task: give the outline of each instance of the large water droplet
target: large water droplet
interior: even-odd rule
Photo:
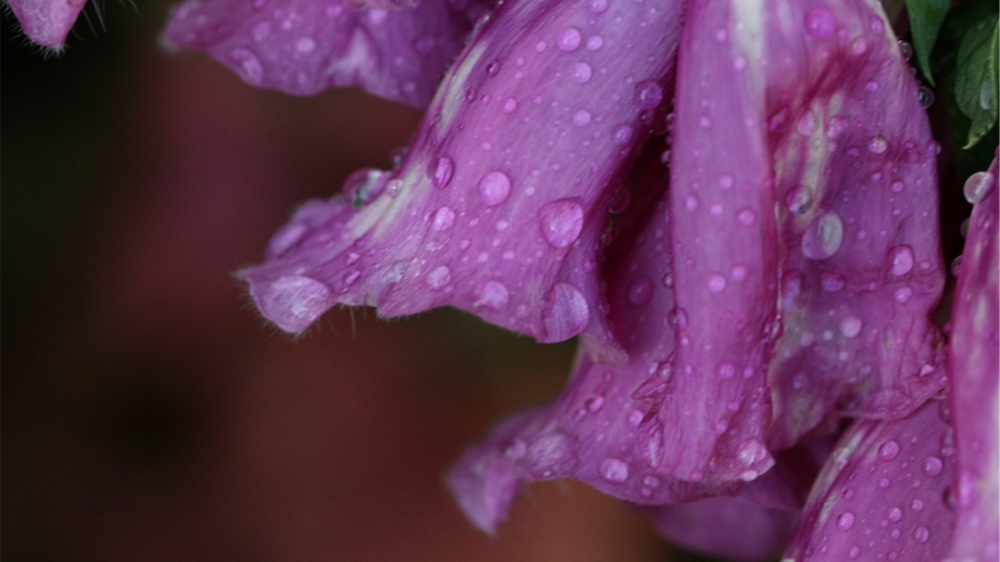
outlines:
[[[888,148],[888,142],[884,137],[875,135],[877,136],[870,137],[867,142],[868,151],[874,154],[883,154]]]
[[[846,532],[852,529],[854,525],[855,521],[855,515],[851,512],[843,512],[837,519],[837,527],[841,530]]]
[[[837,23],[836,17],[832,11],[826,8],[815,8],[808,11],[805,16],[805,27],[809,34],[817,38],[824,38],[829,36],[836,31]]]
[[[786,205],[791,212],[799,214],[804,212],[811,201],[811,197],[809,189],[800,185],[791,188],[786,192],[785,201]]]
[[[995,103],[993,89],[991,82],[988,80],[981,83],[980,87],[979,96],[980,107],[984,110],[989,111],[993,111]]]
[[[588,4],[589,7],[592,12],[598,14],[602,13],[607,10],[608,4],[608,0],[590,0]]]
[[[544,343],[549,343],[563,341],[577,335],[585,329],[589,320],[589,307],[584,296],[574,287],[566,283],[558,283],[548,291],[545,297],[545,304],[542,313],[542,320],[546,331]]]
[[[881,445],[878,451],[878,455],[881,460],[886,462],[891,461],[897,457],[900,451],[900,445],[894,440],[889,440]]]
[[[893,506],[889,509],[887,513],[887,517],[890,522],[897,522],[901,520],[903,515],[902,510],[898,507]]]
[[[719,364],[716,369],[716,373],[720,379],[725,380],[732,379],[735,375],[735,367],[730,363],[725,362]]]
[[[843,336],[847,338],[855,338],[860,332],[863,324],[862,319],[854,315],[848,315],[841,319],[839,328]]]
[[[314,321],[333,306],[335,302],[330,289],[326,284],[305,276],[294,275],[281,277],[270,284],[259,296],[255,295],[257,303],[262,313],[286,332],[296,333],[304,330]]]
[[[663,89],[659,84],[653,81],[646,80],[636,84],[635,89],[635,97],[636,103],[640,110],[649,110],[657,108],[662,101],[663,93]]]
[[[918,100],[922,107],[926,109],[930,107],[934,103],[935,97],[933,90],[926,86],[921,86],[918,90]]]
[[[265,71],[261,62],[254,52],[246,48],[241,47],[232,49],[229,53],[230,59],[235,63],[238,74],[249,84],[255,86],[259,86],[263,83],[265,76]]]
[[[525,457],[525,462],[530,472],[537,478],[550,478],[567,474],[578,462],[572,455],[573,446],[569,437],[559,432],[554,432],[542,436],[529,445]]]
[[[925,543],[929,538],[929,530],[923,526],[918,526],[914,531],[913,536],[916,541],[920,543]]]
[[[592,68],[589,64],[582,62],[577,62],[570,67],[569,74],[570,77],[573,82],[579,84],[585,84],[592,78]]]
[[[627,124],[619,124],[612,129],[611,136],[613,143],[620,145],[625,145],[632,139],[633,133],[633,128]]]
[[[582,39],[580,32],[574,28],[567,28],[558,35],[556,42],[559,49],[565,52],[573,52],[580,46]]]
[[[629,476],[629,467],[627,463],[617,458],[607,458],[602,461],[600,468],[600,474],[607,481],[618,484],[625,482]]]
[[[602,37],[595,35],[587,38],[586,43],[586,48],[591,51],[596,51],[600,49],[603,45],[604,41]]]
[[[431,288],[438,289],[448,284],[451,279],[451,270],[446,266],[442,265],[434,269],[427,274],[426,281]]]
[[[431,179],[434,186],[440,188],[445,188],[450,182],[454,174],[454,162],[449,158],[444,156],[435,159],[427,169],[427,174]]]
[[[579,237],[583,224],[583,208],[572,199],[561,199],[542,206],[539,211],[539,221],[542,232],[548,243],[557,248],[569,246]]]
[[[516,111],[518,107],[517,100],[509,96],[503,103],[501,107],[501,111],[506,114],[510,114]]]
[[[481,201],[488,206],[494,206],[499,205],[506,201],[510,193],[511,184],[507,175],[499,171],[491,171],[484,175],[480,180],[478,184],[478,191]]]
[[[941,459],[935,456],[930,456],[925,459],[923,466],[923,471],[926,476],[933,477],[939,475],[943,469],[943,463]]]
[[[576,126],[581,127],[585,126],[590,123],[592,116],[590,112],[586,110],[578,110],[573,114],[572,118],[573,122]]]
[[[825,271],[820,273],[820,282],[822,287],[829,292],[836,292],[841,290],[845,286],[846,282],[844,277],[834,272]]]
[[[801,243],[802,252],[807,258],[815,260],[822,260],[830,257],[835,254],[840,247],[843,240],[843,223],[836,213],[830,212],[817,217],[808,228],[804,234]]]
[[[509,300],[509,293],[507,287],[503,284],[497,281],[490,280],[478,285],[473,291],[472,296],[474,300],[473,305],[476,308],[485,308],[494,311],[503,311],[507,307]]]
[[[978,172],[970,176],[965,183],[963,189],[963,193],[967,201],[971,204],[975,204],[981,201],[986,194],[996,183],[996,177],[986,172]]]
[[[768,456],[768,452],[766,446],[756,439],[748,439],[740,444],[737,449],[737,460],[745,466],[750,467],[754,466],[765,460]]]
[[[888,257],[891,269],[891,273],[896,276],[901,276],[910,272],[914,265],[914,255],[911,247],[907,245],[894,246],[889,250]]]
[[[628,295],[628,300],[633,304],[639,306],[647,303],[651,298],[653,291],[653,282],[649,279],[645,277],[639,277],[633,281],[629,288]]]
[[[432,222],[432,226],[433,230],[441,232],[451,229],[455,222],[456,214],[452,209],[444,205],[435,212]]]
[[[721,293],[726,287],[727,283],[725,277],[719,273],[711,273],[707,279],[707,288],[712,293]]]

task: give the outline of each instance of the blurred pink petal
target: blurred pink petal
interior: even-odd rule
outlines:
[[[21,25],[24,33],[34,43],[47,47],[58,49],[62,47],[68,34],[87,0],[9,0],[8,3]]]

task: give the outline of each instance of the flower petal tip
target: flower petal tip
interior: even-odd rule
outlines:
[[[57,50],[63,47],[68,34],[87,0],[8,0],[8,4],[21,24],[24,34],[33,42],[42,46]]]

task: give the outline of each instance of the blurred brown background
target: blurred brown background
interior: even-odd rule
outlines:
[[[303,100],[250,88],[220,66],[197,54],[168,55],[155,44],[167,4],[132,6],[115,1],[102,6],[102,24],[92,3],[61,56],[47,59],[21,39],[8,13],[2,26],[2,449],[2,556],[5,561],[225,560],[230,561],[391,560],[671,560],[671,551],[631,509],[576,482],[530,486],[494,539],[483,535],[464,520],[448,495],[442,475],[463,450],[507,414],[556,395],[570,366],[573,345],[539,346],[447,309],[396,322],[377,321],[371,310],[332,312],[298,342],[263,324],[231,273],[258,260],[270,234],[308,197],[329,197],[352,170],[367,166],[388,167],[391,148],[408,143],[421,114],[350,90]]]

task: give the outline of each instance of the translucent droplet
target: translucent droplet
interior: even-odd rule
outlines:
[[[929,530],[923,526],[919,526],[914,530],[913,537],[917,542],[921,543],[925,543],[929,538]]]
[[[828,121],[826,132],[826,136],[831,139],[835,139],[841,136],[848,128],[849,124],[846,118],[839,116],[834,116]]]
[[[432,222],[432,226],[433,230],[440,232],[448,230],[452,228],[455,222],[456,214],[452,209],[444,205],[435,212]]]
[[[808,33],[814,37],[819,38],[824,38],[829,36],[836,31],[837,23],[835,15],[831,10],[824,8],[815,8],[808,11],[805,16],[805,26]]]
[[[446,266],[442,265],[434,269],[427,274],[426,281],[431,288],[438,289],[448,284],[451,279],[451,274],[450,269]]]
[[[965,183],[963,189],[963,193],[967,201],[971,204],[975,204],[982,200],[986,194],[996,183],[996,177],[986,172],[978,172],[970,176]]]
[[[899,49],[902,56],[905,61],[909,61],[912,57],[913,53],[913,48],[911,44],[903,40],[899,40],[898,43]]]
[[[249,84],[255,86],[259,86],[263,83],[265,76],[265,71],[261,62],[254,52],[246,48],[240,47],[231,50],[229,54],[230,59],[236,64],[238,74]]]
[[[559,49],[565,52],[573,52],[579,47],[582,41],[582,37],[579,31],[574,28],[567,28],[560,33],[557,38],[557,45]]]
[[[963,256],[959,254],[952,262],[950,266],[950,270],[952,275],[957,278],[961,272],[961,268]]]
[[[899,180],[895,180],[890,183],[890,188],[892,192],[897,193],[902,192],[905,187],[905,183]]]
[[[628,300],[634,305],[640,306],[646,304],[651,298],[653,291],[653,284],[651,280],[645,277],[640,277],[633,281],[629,288],[628,295]]]
[[[719,273],[713,273],[708,276],[707,285],[708,290],[712,293],[721,293],[726,287],[727,283],[725,277]]]
[[[613,143],[620,145],[625,145],[632,139],[633,129],[629,124],[619,124],[612,129],[611,136]]]
[[[595,35],[587,38],[586,43],[586,48],[591,51],[597,51],[602,47],[604,42],[602,37]]]
[[[891,461],[897,457],[900,451],[900,445],[894,440],[888,440],[879,447],[878,455],[881,460],[887,462]]]
[[[516,111],[518,107],[517,100],[509,96],[503,103],[501,107],[502,112],[506,114],[510,114]]]
[[[444,188],[448,186],[453,176],[455,168],[454,163],[449,157],[439,157],[433,161],[427,170],[428,175],[431,179],[434,186],[440,188]]]
[[[852,315],[847,315],[841,320],[839,328],[843,336],[847,338],[854,338],[860,333],[863,321],[858,316]]]
[[[881,154],[885,152],[888,147],[888,143],[884,137],[880,136],[873,136],[868,139],[867,146],[869,151],[874,154]]]
[[[573,115],[572,119],[575,125],[579,127],[583,127],[590,123],[592,116],[590,112],[586,110],[577,110]]]
[[[817,120],[814,114],[810,111],[803,114],[798,121],[796,128],[800,135],[805,136],[810,136],[815,132],[818,126]]]
[[[588,4],[589,7],[592,12],[598,14],[602,13],[607,10],[608,4],[608,0],[590,0]]]
[[[843,289],[846,283],[845,278],[841,275],[834,272],[825,271],[820,273],[820,282],[822,287],[828,292],[837,292]]]
[[[891,522],[897,522],[901,520],[903,515],[902,510],[898,507],[893,506],[889,509],[887,513],[887,519]]]
[[[990,82],[988,80],[981,83],[980,87],[979,96],[980,107],[984,110],[989,111],[993,111],[995,103],[993,89]]]
[[[786,205],[791,212],[798,214],[803,213],[811,201],[811,196],[809,190],[803,186],[796,186],[791,188],[786,192],[785,201]]]
[[[690,193],[685,199],[685,207],[688,211],[695,212],[699,207],[699,201],[696,195]]]
[[[918,90],[918,99],[921,106],[926,109],[930,107],[935,101],[935,96],[933,90],[926,86],[921,86]]]
[[[653,81],[646,80],[636,84],[635,89],[635,97],[636,103],[640,110],[649,110],[654,109],[660,105],[663,95],[663,89],[659,84]]]
[[[497,281],[490,280],[481,284],[474,289],[472,294],[473,300],[473,306],[476,308],[485,308],[497,312],[505,310],[509,301],[509,293],[507,287],[503,284]]]
[[[911,247],[907,245],[900,245],[890,249],[888,253],[888,259],[892,274],[896,276],[901,276],[907,274],[913,269],[914,263],[914,255]]]
[[[943,469],[943,463],[941,459],[935,456],[930,456],[925,459],[923,466],[923,471],[926,476],[933,477],[939,475]]]
[[[855,515],[851,512],[843,512],[837,519],[837,525],[839,529],[846,532],[852,529],[854,525],[855,521]]]
[[[843,242],[843,224],[837,213],[829,212],[816,218],[803,235],[801,243],[802,252],[808,258],[814,260],[821,260],[829,258],[837,252]]]
[[[571,199],[561,199],[545,205],[539,209],[539,219],[542,232],[548,243],[557,248],[569,246],[579,237],[583,224],[583,209],[578,203]]]
[[[592,78],[592,67],[588,64],[583,62],[579,62],[574,64],[570,67],[569,74],[570,77],[573,82],[579,84],[585,84]]]
[[[716,373],[720,379],[725,380],[732,379],[735,375],[735,367],[731,363],[727,363],[723,362],[725,363],[721,363],[717,366]]]
[[[894,292],[894,299],[898,304],[904,304],[909,301],[913,294],[913,290],[909,287],[901,287]]]
[[[546,294],[544,308],[542,312],[542,320],[545,327],[546,333],[543,343],[552,343],[566,340],[582,332],[586,327],[589,320],[589,307],[585,298],[575,287],[566,283],[558,283]]]
[[[498,61],[494,61],[489,63],[486,67],[486,72],[488,76],[493,77],[497,75],[499,71],[501,66]]]
[[[255,293],[255,299],[262,313],[284,331],[294,333],[302,332],[319,317],[333,306],[335,300],[329,287],[320,281],[304,276],[294,275],[281,277],[274,281],[259,295]]]
[[[766,446],[756,439],[748,439],[740,444],[737,449],[737,460],[745,466],[750,467],[758,464],[767,459],[769,455]]]
[[[710,117],[706,116],[701,116],[698,122],[700,128],[706,130],[710,129],[712,125],[712,121]]]
[[[478,193],[481,201],[488,206],[494,206],[499,205],[506,201],[510,193],[511,183],[507,175],[499,171],[492,171],[485,174],[480,180],[478,184]]]
[[[621,460],[616,458],[607,458],[602,461],[600,468],[600,474],[607,481],[618,484],[625,482],[629,476],[629,468],[628,464]]]

